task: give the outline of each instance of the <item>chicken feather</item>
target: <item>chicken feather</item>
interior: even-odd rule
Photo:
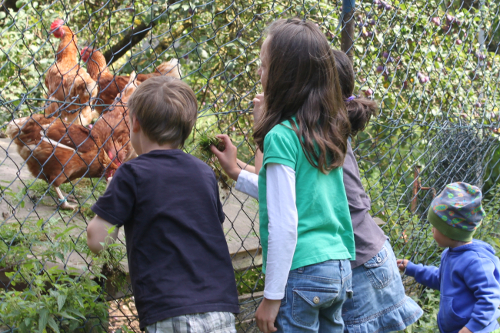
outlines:
[[[77,38],[69,27],[63,25],[63,21],[59,19],[53,22],[51,26],[51,30],[54,36],[61,39],[57,50],[56,61],[48,70],[45,77],[45,85],[48,90],[48,94],[47,98],[49,101],[45,111],[45,116],[60,116],[64,122],[86,125],[90,124],[93,118],[98,116],[91,108],[91,99],[96,97],[98,91],[97,84],[85,70],[78,65],[78,58]]]

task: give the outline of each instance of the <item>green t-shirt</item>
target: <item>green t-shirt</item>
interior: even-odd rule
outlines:
[[[281,164],[291,168],[295,171],[296,183],[296,203],[298,214],[298,232],[297,243],[291,269],[323,262],[328,260],[355,259],[355,244],[350,214],[343,179],[343,173],[342,168],[333,169],[327,176],[309,163],[297,137],[288,120],[272,128],[266,136],[264,142],[264,156],[263,165],[259,174],[259,198],[260,234],[263,251],[263,267],[264,273],[266,268],[268,241],[268,220],[266,190],[266,164],[271,163]]]

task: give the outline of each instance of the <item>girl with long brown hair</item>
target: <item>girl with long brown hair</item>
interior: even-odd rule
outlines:
[[[343,166],[343,178],[354,232],[356,247],[356,259],[351,261],[352,277],[352,296],[343,303],[342,314],[345,327],[344,332],[368,333],[375,332],[383,333],[402,330],[416,321],[423,313],[419,306],[410,298],[406,296],[400,275],[397,271],[395,256],[387,237],[379,227],[369,213],[371,206],[370,199],[366,193],[361,182],[359,170],[349,139],[346,155]],[[333,50],[344,102],[346,107],[351,127],[350,137],[354,137],[358,132],[363,131],[378,108],[376,101],[353,95],[355,84],[354,70],[351,62],[344,52]],[[226,145],[224,153],[212,148],[218,157],[223,167],[233,179],[237,180],[236,189],[254,197],[258,197],[258,178],[253,167],[236,160],[237,149],[226,135],[220,135]],[[259,94],[254,100],[255,108],[254,113],[255,123],[258,123],[258,110],[263,102],[263,95]],[[259,150],[255,156],[257,166],[262,158]],[[239,169],[238,164],[244,169]]]
[[[263,332],[343,332],[344,328],[341,313],[342,305],[351,294],[351,269],[349,260],[355,258],[355,244],[347,199],[342,177],[342,169],[347,149],[347,139],[350,127],[341,92],[334,55],[325,36],[314,23],[299,19],[277,20],[269,26],[261,51],[261,65],[259,72],[264,92],[264,104],[261,117],[257,122],[254,136],[257,146],[263,153],[263,161],[258,180],[258,192],[260,211],[260,234],[263,253],[263,269],[266,273],[264,298],[255,315],[259,329]],[[223,153],[212,148],[229,176],[236,179],[241,171],[236,164],[236,160],[233,156],[230,163],[225,163],[223,155],[233,148],[227,135],[222,137],[229,147]]]

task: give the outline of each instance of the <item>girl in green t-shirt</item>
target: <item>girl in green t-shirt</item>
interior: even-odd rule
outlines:
[[[266,272],[264,298],[255,315],[259,329],[263,332],[343,332],[344,328],[341,313],[342,305],[351,293],[351,270],[349,259],[355,259],[354,235],[342,175],[342,167],[347,149],[347,137],[350,129],[337,74],[334,55],[325,36],[314,23],[299,19],[277,20],[268,27],[266,39],[262,46],[259,73],[264,91],[264,105],[261,117],[256,124],[255,141],[264,154],[258,182],[258,191],[260,215],[260,234],[264,260],[262,269]],[[240,170],[226,170],[233,179]]]

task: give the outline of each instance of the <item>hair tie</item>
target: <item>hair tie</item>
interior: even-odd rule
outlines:
[[[346,102],[349,102],[355,99],[357,97],[353,95],[348,98],[343,100]]]

